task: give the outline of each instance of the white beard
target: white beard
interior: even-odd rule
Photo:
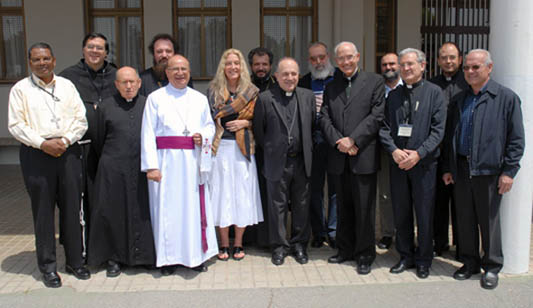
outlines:
[[[315,69],[315,67],[309,63],[308,64],[308,68],[311,73],[311,76],[315,79],[325,79],[328,77],[333,75],[335,69],[329,60],[325,63],[325,64],[324,68],[320,70]]]

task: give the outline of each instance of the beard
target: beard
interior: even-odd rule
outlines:
[[[382,75],[386,81],[393,81],[398,79],[399,77],[399,71],[395,71],[389,70],[383,73],[382,74]]]
[[[165,69],[167,65],[168,61],[167,59],[164,59],[156,63],[154,59],[154,61],[153,70],[156,76],[158,76],[159,80],[164,80],[166,77],[165,73]]]
[[[330,76],[333,75],[335,69],[329,60],[321,67],[316,68],[310,63],[308,63],[308,68],[310,72],[313,79],[318,79],[320,80],[325,79]]]

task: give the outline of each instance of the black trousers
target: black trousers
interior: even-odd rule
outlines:
[[[450,209],[451,211],[453,244],[457,245],[457,239],[455,201],[453,194],[453,184],[445,185],[442,179],[442,173],[437,172],[436,185],[436,192],[434,216],[434,245],[436,250],[440,250],[449,245],[449,225]]]
[[[503,265],[503,256],[501,240],[501,230],[499,210],[502,196],[498,192],[498,175],[476,176],[470,177],[469,172],[469,164],[466,158],[458,156],[457,161],[458,166],[457,177],[455,180],[455,188],[456,208],[458,228],[459,258],[464,264],[473,269],[481,267],[486,271],[497,273],[500,271]],[[481,231],[482,248],[484,252],[484,256],[480,260],[479,245],[479,232]]]
[[[402,259],[411,264],[431,266],[433,255],[433,217],[435,194],[437,161],[425,165],[417,164],[412,169],[405,171],[398,168],[397,164],[391,161],[389,165],[390,169],[390,181],[394,220],[396,231],[396,248]],[[417,234],[418,248],[415,250],[413,207],[415,212],[417,225]]]
[[[20,162],[25,185],[30,197],[31,202],[36,243],[36,250],[39,269],[42,273],[57,271],[56,257],[54,213],[56,203],[59,209],[60,229],[62,236],[62,243],[65,249],[66,263],[75,268],[82,266],[84,262],[82,255],[82,229],[80,224],[81,184],[82,167],[81,156],[81,149],[79,145],[73,143],[61,157],[55,158],[37,149],[21,145],[20,152]]]
[[[305,173],[304,161],[302,156],[292,158],[288,156],[281,180],[277,181],[271,181],[267,179],[268,202],[269,208],[268,210],[270,246],[275,251],[289,252],[289,250],[306,250],[310,235],[309,204],[310,199],[309,184],[309,180]],[[287,217],[289,210],[289,203],[290,201],[291,219],[291,233],[290,240],[287,240]]]
[[[377,183],[377,174],[354,174],[350,169],[348,161],[346,159],[344,172],[340,175],[335,176],[335,184],[337,196],[337,238],[338,254],[348,258],[353,258],[359,263],[371,264],[374,260],[376,255],[375,240],[375,207]]]
[[[335,187],[333,180],[333,175],[327,173],[327,153],[329,145],[323,138],[321,132],[315,132],[313,136],[314,140],[312,168],[312,172],[310,181],[311,188],[310,215],[312,234],[314,238],[324,238],[328,236],[331,238],[336,238],[337,211]],[[328,202],[327,215],[325,213],[324,198],[324,185],[327,179]]]
[[[264,163],[263,151],[262,148],[256,145],[255,154],[258,178],[258,182],[260,191],[261,199],[264,221],[260,222],[256,225],[248,226],[243,236],[243,243],[246,245],[254,245],[261,248],[267,248],[270,246],[269,233],[269,227],[268,223],[269,217],[268,213],[269,209],[267,189],[267,182],[264,176],[262,171]]]

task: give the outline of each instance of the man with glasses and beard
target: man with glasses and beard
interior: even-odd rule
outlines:
[[[379,206],[379,210],[381,233],[382,237],[377,244],[378,248],[383,249],[388,249],[392,243],[394,234],[394,224],[392,208],[392,204],[390,200],[390,187],[388,162],[388,158],[385,152],[381,151],[381,169],[378,173]],[[387,98],[388,94],[399,86],[403,84],[400,74],[398,61],[398,57],[396,53],[391,52],[384,55],[381,59],[381,73],[385,80],[385,98]]]
[[[321,42],[316,42],[311,44],[308,50],[309,53],[308,66],[310,72],[301,78],[298,86],[312,90],[315,95],[316,101],[316,110],[315,125],[313,131],[313,157],[311,181],[311,194],[310,215],[313,238],[311,246],[315,248],[321,248],[327,237],[330,247],[335,248],[336,222],[337,218],[336,211],[336,197],[332,180],[330,175],[328,175],[328,214],[326,219],[324,204],[324,185],[326,178],[326,166],[328,145],[323,136],[320,128],[318,124],[320,119],[320,110],[322,105],[324,89],[328,83],[332,81],[336,72],[335,68],[332,64],[327,49],[327,45]]]
[[[141,72],[140,76],[142,83],[139,94],[146,97],[151,93],[156,90],[167,85],[169,83],[165,73],[165,69],[170,58],[177,52],[178,48],[176,41],[171,35],[165,33],[161,33],[154,36],[148,48],[153,57],[153,66],[145,71]],[[193,89],[193,83],[191,78],[187,86]]]

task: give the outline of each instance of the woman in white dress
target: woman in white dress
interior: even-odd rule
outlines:
[[[263,221],[263,217],[254,152],[255,146],[252,130],[252,121],[255,102],[259,91],[250,80],[250,74],[242,53],[236,49],[228,49],[222,55],[214,78],[210,83],[208,91],[208,97],[216,127],[216,132],[212,145],[214,160],[210,183],[210,189],[215,225],[219,227],[220,241],[218,259],[224,261],[230,259],[229,240],[229,228],[234,225],[235,231],[234,245],[231,257],[236,260],[241,260],[245,256],[242,244],[243,235],[246,227]]]

